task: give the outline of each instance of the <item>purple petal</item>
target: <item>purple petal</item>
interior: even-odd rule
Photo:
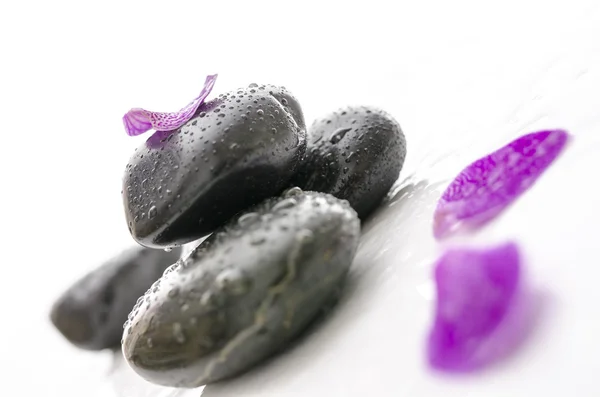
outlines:
[[[151,129],[158,131],[168,131],[177,129],[187,122],[194,114],[198,108],[208,96],[212,90],[216,81],[218,74],[207,76],[203,88],[200,95],[178,112],[153,112],[143,109],[137,108],[133,108],[122,117],[126,132],[130,136],[137,136]]]
[[[450,371],[466,371],[476,369],[504,356],[520,342],[520,336],[524,335],[525,314],[527,305],[523,298],[520,279],[521,267],[518,247],[513,243],[507,243],[490,249],[455,249],[447,251],[438,261],[435,266],[435,280],[437,288],[437,304],[434,324],[428,339],[428,358],[431,366],[438,369]]]
[[[530,187],[559,154],[565,145],[568,135],[565,130],[547,130],[524,135],[496,151],[474,162],[465,168],[448,187],[439,201],[434,214],[434,236],[439,239],[448,236],[462,227],[475,228],[482,226],[500,213],[520,195]]]

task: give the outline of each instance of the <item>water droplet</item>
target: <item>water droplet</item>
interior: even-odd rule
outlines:
[[[259,214],[253,212],[249,212],[239,217],[238,222],[239,226],[246,227],[253,223],[259,218]]]
[[[243,272],[238,269],[229,268],[224,270],[218,274],[215,280],[216,285],[219,290],[227,292],[234,295],[241,295],[247,293],[251,285],[251,281]]]
[[[267,239],[263,236],[253,236],[255,237],[251,238],[250,243],[252,245],[259,245],[263,244],[266,240]]]
[[[283,105],[287,105],[288,101],[284,98],[283,99],[282,97],[281,102]]]
[[[312,231],[308,229],[303,229],[298,232],[296,236],[297,240],[303,243],[310,241],[314,238],[314,235]]]
[[[212,292],[211,291],[207,291],[203,293],[200,299],[200,304],[203,306],[211,306],[214,300],[214,296]]]
[[[201,112],[200,114],[199,112],[199,117],[202,118],[206,116],[206,113],[205,112]]]
[[[171,252],[173,249],[173,247],[165,247],[164,250],[166,252]]]
[[[262,109],[258,109],[257,111],[257,115],[262,116],[264,115],[264,111]]]
[[[185,303],[181,306],[181,311],[184,312],[188,310],[189,310],[189,304]]]
[[[152,206],[148,211],[148,217],[149,219],[153,219],[157,214],[157,210],[156,206]]]
[[[336,144],[341,141],[348,132],[352,130],[352,128],[340,128],[333,132],[333,133],[330,138],[330,142],[333,144]]]
[[[147,338],[147,345],[150,349],[151,348],[153,347],[153,342],[152,338]]]
[[[168,292],[168,296],[169,298],[173,298],[177,296],[179,293],[179,288],[175,287]]]
[[[177,322],[173,324],[173,336],[175,339],[177,343],[181,344],[185,343],[185,336],[183,332],[182,327],[180,323]]]
[[[258,86],[258,84],[254,83],[252,83],[247,87],[252,88],[257,88]]]
[[[276,212],[281,210],[288,209],[293,207],[297,204],[297,200],[292,197],[290,197],[280,201],[273,206],[272,210]]]
[[[283,197],[289,198],[290,197],[295,197],[301,195],[303,192],[301,188],[297,187],[293,187],[289,189],[288,189],[283,193]]]

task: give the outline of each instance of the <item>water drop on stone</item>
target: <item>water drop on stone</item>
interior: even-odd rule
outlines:
[[[250,285],[250,280],[246,277],[244,273],[237,269],[229,268],[224,270],[218,274],[215,280],[216,285],[219,290],[224,291],[230,293],[234,295],[239,295],[247,293],[249,289]]]
[[[258,214],[253,212],[249,212],[241,216],[238,220],[238,224],[243,227],[246,227],[254,222],[259,218]]]
[[[263,236],[255,236],[257,237],[253,237],[250,241],[251,245],[259,245],[263,244],[266,240],[267,239]]]
[[[340,128],[333,132],[331,136],[330,141],[332,144],[336,144],[342,140],[347,133],[347,132],[351,131],[352,128]]]
[[[290,198],[288,197],[293,197],[301,195],[303,192],[301,188],[297,187],[293,187],[287,190],[283,193],[283,197]]]
[[[180,323],[177,322],[173,324],[173,336],[177,343],[181,344],[185,343],[185,336],[183,333],[182,327]]]
[[[272,209],[275,212],[279,211],[293,207],[297,204],[297,200],[293,197],[289,197],[275,204]]]
[[[212,304],[213,298],[213,294],[211,291],[207,291],[203,293],[200,299],[200,304],[203,306],[209,306]]]

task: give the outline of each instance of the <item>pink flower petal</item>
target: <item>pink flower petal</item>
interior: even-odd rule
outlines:
[[[521,270],[520,258],[518,247],[513,243],[508,243],[489,249],[454,249],[447,252],[439,259],[435,266],[435,280],[437,288],[437,303],[434,324],[428,339],[428,357],[430,365],[437,369],[455,372],[474,370],[504,356],[520,342],[520,336],[524,335],[525,317],[529,316],[526,303],[523,298],[520,276]]]
[[[126,132],[130,136],[137,136],[151,129],[158,131],[168,131],[177,129],[187,122],[194,114],[199,107],[209,95],[216,81],[218,74],[207,76],[203,89],[199,96],[178,112],[153,112],[139,108],[133,108],[122,117]]]
[[[535,181],[554,160],[564,147],[568,136],[565,130],[547,130],[524,135],[496,151],[474,162],[465,168],[448,187],[439,201],[434,214],[433,234],[438,239],[448,236],[462,227],[478,228],[495,217],[532,185]]]

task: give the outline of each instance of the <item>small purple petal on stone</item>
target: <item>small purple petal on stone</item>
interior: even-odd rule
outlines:
[[[451,249],[444,254],[435,265],[435,278],[437,293],[437,303],[434,324],[428,338],[428,359],[431,366],[437,369],[454,372],[462,372],[478,369],[482,366],[503,357],[516,347],[525,332],[526,317],[529,316],[526,294],[523,294],[519,248],[513,243],[506,243],[502,245],[486,249]]]
[[[177,129],[190,120],[198,108],[208,96],[212,90],[216,81],[218,74],[207,76],[203,89],[200,95],[178,112],[153,112],[138,108],[132,109],[123,116],[123,121],[126,132],[129,136],[137,136],[151,129],[158,131],[169,131]]]
[[[531,186],[560,153],[569,137],[565,130],[546,130],[525,135],[515,140],[498,150],[472,163],[463,170],[448,187],[440,199],[434,214],[434,222],[433,226],[434,236],[438,239],[445,237],[462,228],[474,229],[483,225],[498,215],[510,204]]]

